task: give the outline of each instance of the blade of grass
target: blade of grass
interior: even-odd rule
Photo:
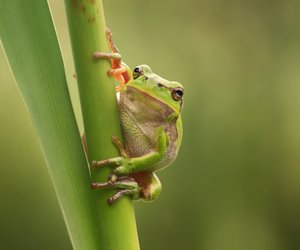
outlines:
[[[29,1],[17,0],[1,0],[0,5],[0,35],[5,51],[19,88],[32,117],[48,167],[62,210],[74,249],[100,249],[98,223],[99,219],[95,204],[95,195],[90,188],[90,177],[70,100],[65,78],[63,64],[47,1],[33,0]]]
[[[82,0],[65,0],[67,14],[72,45],[81,103],[88,149],[89,160],[99,160],[115,156],[119,153],[111,141],[113,135],[121,137],[120,123],[117,106],[113,80],[106,75],[110,67],[110,63],[106,60],[94,61],[92,56],[95,51],[108,52],[108,47],[105,32],[105,24],[103,8],[101,0],[86,1]],[[135,219],[131,200],[127,197],[123,198],[111,206],[107,205],[106,199],[116,193],[116,190],[106,190],[94,191],[98,193],[98,199],[97,206],[101,215],[100,228],[100,233],[101,241],[106,250],[118,250],[122,249],[129,250],[139,249]],[[96,181],[106,181],[110,171],[107,167],[100,170],[92,171],[92,178]]]

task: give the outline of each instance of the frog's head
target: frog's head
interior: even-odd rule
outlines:
[[[153,72],[149,66],[145,65],[141,65],[134,68],[133,73],[133,80],[126,84],[135,88],[149,95],[155,99],[163,103],[173,109],[176,114],[178,114],[181,112],[183,105],[183,98],[184,90],[183,86],[179,83],[174,81],[169,81],[157,75]]]

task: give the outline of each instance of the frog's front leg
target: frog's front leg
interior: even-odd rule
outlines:
[[[111,62],[111,68],[108,72],[108,76],[113,76],[120,84],[120,86],[117,86],[115,90],[120,91],[123,86],[129,81],[131,77],[127,67],[126,67],[124,63],[122,63],[122,59],[121,55],[118,50],[113,41],[111,32],[107,27],[106,32],[106,34],[109,45],[111,52],[96,52],[93,54],[93,58],[97,60],[98,59],[109,59]]]
[[[108,75],[114,77],[120,84],[120,86],[117,86],[116,89],[118,91],[127,83],[129,79],[128,70],[121,62],[121,55],[118,53],[117,53],[96,52],[93,54],[94,59],[98,59],[102,58],[109,59],[111,60],[112,68],[108,71]]]
[[[160,126],[162,127],[157,128],[156,133],[157,142],[155,147],[150,153],[137,157],[131,158],[121,152],[125,152],[125,149],[120,148],[121,144],[114,141],[115,144],[119,149],[121,153],[121,156],[104,160],[98,161],[92,161],[91,166],[94,168],[98,168],[104,166],[110,166],[117,167],[113,171],[114,174],[119,175],[126,175],[142,171],[148,171],[152,170],[154,164],[162,160],[166,153],[168,144],[170,139],[164,130],[164,126]]]

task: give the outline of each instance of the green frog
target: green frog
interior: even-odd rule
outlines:
[[[171,164],[175,159],[178,153],[182,139],[182,124],[181,113],[183,106],[183,102],[184,88],[179,82],[167,80],[154,73],[148,65],[142,65],[135,67],[133,71],[123,62],[118,50],[113,42],[111,32],[107,29],[107,36],[111,51],[110,53],[96,52],[94,55],[95,61],[103,58],[111,60],[112,67],[108,74],[116,79],[120,85],[116,87],[118,104],[124,142],[124,146],[118,138],[113,137],[112,141],[116,145],[120,152],[120,156],[113,158],[97,161],[92,161],[91,166],[97,168],[108,165],[113,167],[113,172],[106,183],[93,182],[90,186],[94,189],[111,188],[118,189],[117,193],[108,199],[108,204],[112,204],[125,195],[129,195],[135,200],[153,201],[160,194],[162,187],[160,182],[155,172],[164,168]]]

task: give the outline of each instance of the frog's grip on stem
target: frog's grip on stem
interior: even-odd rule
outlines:
[[[94,189],[101,189],[110,187],[114,187],[116,182],[118,178],[116,175],[112,174],[113,175],[109,176],[108,181],[103,183],[97,182],[92,182],[91,184],[91,188]]]
[[[110,29],[106,27],[106,37],[108,41],[109,46],[111,50],[111,51],[115,53],[115,52],[118,53],[119,51],[114,42],[113,43],[112,33]]]
[[[124,189],[122,189],[113,196],[108,199],[107,202],[110,206],[111,205],[115,202],[121,198],[125,195],[127,194],[131,194],[132,192],[132,190]]]
[[[94,52],[93,57],[94,59],[98,59],[103,58],[112,60],[113,59],[121,60],[122,57],[121,54],[117,53],[103,52]]]
[[[121,142],[118,137],[114,136],[112,136],[112,141],[114,144],[118,149],[120,153],[121,157],[117,157],[104,160],[96,161],[95,160],[91,162],[91,167],[95,169],[97,169],[103,166],[110,165],[112,165],[119,166],[121,161],[122,161],[122,157],[125,158],[129,158],[126,152],[126,150]]]
[[[97,169],[103,166],[109,165],[114,162],[111,161],[111,159],[105,159],[107,160],[103,160],[97,161],[95,160],[91,162],[91,166],[93,169]]]

